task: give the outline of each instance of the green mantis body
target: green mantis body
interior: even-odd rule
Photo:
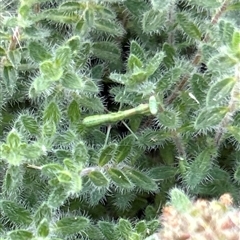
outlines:
[[[123,111],[119,111],[115,113],[104,114],[100,115],[89,116],[83,119],[82,124],[88,127],[91,127],[99,125],[105,123],[111,123],[115,122],[120,121],[128,117],[133,116],[137,114],[146,114],[150,113],[154,115],[157,113],[157,102],[155,97],[153,96],[152,95],[149,99],[149,103],[147,104],[141,104],[138,106],[134,108],[127,110]]]

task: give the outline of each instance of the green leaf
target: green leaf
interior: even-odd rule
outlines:
[[[178,172],[178,169],[176,167],[168,166],[162,165],[164,166],[155,167],[150,169],[148,173],[151,178],[158,181],[160,180],[164,180],[174,178]]]
[[[40,225],[41,221],[47,219],[48,222],[50,222],[52,218],[52,211],[50,207],[51,206],[48,206],[46,202],[43,202],[41,205],[36,211],[33,218],[35,226],[36,227],[38,227]]]
[[[131,71],[135,71],[133,70],[135,69],[141,68],[140,69],[143,67],[143,64],[140,59],[136,58],[138,57],[133,54],[129,54],[131,55],[129,56],[127,65],[129,70]]]
[[[163,60],[164,64],[169,68],[173,66],[174,64],[174,58],[176,54],[174,47],[167,43],[164,43],[163,46],[163,50],[165,54],[165,56]]]
[[[88,174],[88,175],[93,184],[98,187],[108,186],[109,182],[107,178],[102,173],[98,171],[93,171]]]
[[[45,137],[49,138],[53,137],[56,133],[56,124],[52,121],[48,121],[47,123],[46,121],[42,127],[42,136]]]
[[[155,10],[151,9],[151,10],[145,12],[143,16],[142,24],[142,28],[145,33],[148,33],[157,32],[163,28],[164,25],[165,27],[166,16],[166,12],[159,10]]]
[[[21,140],[19,135],[14,129],[8,134],[7,139],[7,144],[12,150],[17,149],[19,148],[21,144]]]
[[[240,127],[236,126],[231,126],[227,127],[229,133],[240,143]]]
[[[158,112],[158,106],[156,98],[153,94],[151,97],[150,95],[149,102],[149,110],[152,115],[156,115]]]
[[[32,59],[37,62],[43,62],[43,61],[51,59],[52,57],[51,55],[45,47],[44,49],[43,43],[39,43],[34,41],[29,43],[28,48],[29,54]]]
[[[138,187],[144,190],[149,191],[156,191],[158,188],[157,184],[149,177],[147,175],[136,170],[130,169],[126,169],[126,172],[124,171],[127,177]]]
[[[87,145],[83,143],[85,142],[79,141],[78,140],[78,144],[76,144],[75,148],[73,150],[73,158],[78,165],[79,163],[79,165],[87,161],[88,159],[88,150],[86,146]]]
[[[8,57],[8,58],[13,66],[16,67],[20,64],[21,58],[21,53],[19,49],[15,49],[17,50],[12,50],[8,51],[7,55]]]
[[[190,209],[192,204],[189,198],[182,190],[175,188],[173,188],[170,192],[170,201],[172,206],[177,210],[181,212],[186,212]]]
[[[75,100],[73,100],[69,105],[67,110],[67,114],[69,119],[72,123],[75,123],[79,122],[81,114],[80,113],[80,106],[79,106],[77,101]]]
[[[38,76],[40,77],[36,77],[32,83],[32,84],[30,88],[29,94],[31,98],[37,97],[38,96],[44,91],[48,90],[51,86],[51,82],[47,81],[43,76]]]
[[[115,182],[118,187],[123,188],[132,188],[133,186],[132,184],[124,173],[124,172],[119,170],[115,168],[110,168],[109,170],[108,168],[108,173],[113,181]]]
[[[124,239],[129,239],[127,238],[131,235],[132,231],[132,226],[130,222],[128,220],[124,219],[121,218],[119,221],[118,226],[117,224],[117,229]]]
[[[55,123],[56,124],[58,124],[61,118],[61,113],[59,108],[57,104],[53,101],[49,103],[44,110],[43,117],[44,122],[51,122],[51,121]]]
[[[240,3],[239,2],[235,2],[237,3],[234,3],[227,5],[227,10],[230,11],[239,11],[240,9]]]
[[[227,113],[228,113],[229,110],[228,107],[215,107],[211,108],[206,108],[201,111],[196,120],[194,124],[195,129],[199,130],[200,129],[206,129],[210,127],[213,127],[219,124]]]
[[[55,177],[59,172],[64,170],[63,166],[59,164],[55,163],[48,163],[50,164],[43,165],[41,169],[42,173],[48,176],[49,177]]]
[[[57,187],[52,191],[53,192],[49,195],[47,204],[51,207],[54,208],[58,208],[62,205],[63,205],[66,200],[68,197],[69,196],[67,190],[65,189],[61,186],[56,186],[57,182],[56,183],[55,185],[54,183],[54,187]]]
[[[98,221],[98,223],[97,223],[102,233],[105,237],[107,240],[111,240],[115,238],[116,234],[115,233],[115,225],[113,223],[104,221]]]
[[[96,21],[95,19],[94,28],[95,26],[96,30],[101,31],[105,33],[106,33],[117,36],[122,36],[124,33],[125,32],[121,25],[117,23],[111,19],[97,19]]]
[[[3,199],[0,203],[0,206],[5,217],[6,217],[12,222],[17,225],[25,226],[29,226],[32,222],[32,218],[30,212],[27,210],[22,206],[12,201],[4,200]]]
[[[132,148],[133,141],[133,137],[130,135],[122,139],[118,146],[116,150],[116,152],[114,160],[117,163],[119,163],[123,161],[130,155]]]
[[[70,48],[73,54],[74,52],[74,54],[77,53],[80,49],[81,44],[80,37],[78,36],[74,36],[69,39],[68,40],[66,43],[66,46],[67,44]]]
[[[119,61],[120,59],[121,53],[119,48],[117,45],[117,44],[109,42],[105,41],[107,42],[101,41],[103,42],[97,42],[93,43],[92,48],[93,54],[97,57],[101,59],[105,60],[109,62]]]
[[[238,57],[240,63],[240,31],[234,31],[232,38],[231,44],[231,48],[234,54],[234,56],[235,54],[237,58]]]
[[[221,39],[223,42],[224,43],[229,46],[231,45],[231,43],[234,31],[234,25],[233,27],[232,23],[222,20],[219,23],[219,31]]]
[[[44,237],[44,238],[48,236],[50,232],[49,220],[45,218],[39,223],[39,225],[37,227],[37,235],[40,237]]]
[[[60,47],[56,50],[55,61],[56,62],[54,62],[57,67],[62,68],[60,67],[65,67],[70,63],[71,59],[71,53],[72,55],[70,47],[66,46],[62,46]]]
[[[238,166],[235,171],[234,174],[234,179],[238,182],[240,182],[240,166]]]
[[[146,220],[141,220],[143,221],[140,221],[136,224],[135,229],[136,232],[142,234],[146,234],[148,229],[147,225],[145,221]]]
[[[236,82],[236,79],[232,77],[230,77],[222,80],[218,81],[211,85],[211,86],[207,94],[206,103],[207,106],[212,107],[216,105],[219,105],[223,99],[229,95]]]
[[[45,80],[48,81],[57,81],[62,77],[63,73],[63,68],[62,70],[61,66],[57,66],[56,63],[50,60],[45,60],[47,61],[43,61],[40,65],[40,71],[43,75]]]
[[[109,162],[114,158],[114,154],[117,146],[116,144],[112,144],[108,145],[101,149],[100,156],[98,161],[98,165],[102,167]]]
[[[39,126],[37,122],[32,116],[24,114],[25,115],[20,115],[19,120],[24,128],[31,134],[38,134],[39,132]]]
[[[76,22],[75,29],[75,34],[79,34],[81,36],[87,35],[87,33],[89,33],[91,29],[92,28],[89,28],[85,20],[83,19],[85,18],[80,18],[82,19],[78,19],[80,20]]]
[[[148,77],[152,75],[159,69],[159,65],[161,64],[163,60],[165,55],[164,52],[157,52],[152,58],[148,60],[147,65],[145,71],[146,69],[147,75]]]
[[[66,184],[71,183],[72,179],[73,179],[72,176],[72,174],[68,171],[64,170],[62,171],[57,174],[57,178],[60,184],[61,183]]]
[[[95,20],[94,17],[94,13],[93,9],[89,8],[87,8],[84,12],[84,18],[85,22],[88,27],[88,28],[92,28],[94,24],[95,27],[96,23],[93,21]]]
[[[89,226],[90,222],[87,218],[79,216],[74,216],[76,217],[65,217],[55,223],[56,224],[55,231],[58,234],[63,237],[68,237],[73,234],[81,233]]]
[[[82,79],[76,74],[74,73],[68,72],[64,74],[61,80],[61,82],[63,86],[64,87],[70,89],[76,89],[83,90],[84,88],[84,83]]]
[[[34,237],[32,232],[25,230],[18,229],[16,230],[11,231],[8,233],[8,237],[9,236],[11,240],[32,240],[33,238]]]
[[[175,112],[171,110],[166,110],[162,112],[161,111],[158,115],[157,113],[157,118],[160,124],[170,129],[177,129],[180,125],[180,120],[178,115],[177,112]]]
[[[177,15],[177,20],[180,25],[186,34],[192,38],[199,40],[201,40],[202,35],[198,27],[183,14],[179,13]]]
[[[132,54],[142,61],[146,60],[145,59],[145,56],[143,48],[134,40],[131,41],[130,50],[130,55]]]
[[[211,170],[212,162],[211,155],[211,151],[208,150],[210,149],[207,149],[203,151],[192,161],[192,163],[188,166],[187,171],[184,177],[184,179],[186,183],[191,190],[195,189],[207,176],[210,170]]]
[[[3,73],[2,78],[3,76],[3,82],[5,86],[5,90],[11,94],[9,95],[12,95],[16,86],[17,78],[17,73],[15,69],[11,66],[4,66],[3,69]]]

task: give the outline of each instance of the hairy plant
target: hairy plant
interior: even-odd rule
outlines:
[[[240,170],[240,34],[239,1],[235,0],[127,0],[71,0],[10,0],[2,0],[0,7],[0,162],[1,173],[0,234],[2,239],[133,239],[143,239],[157,230],[159,226],[158,216],[168,197],[167,192],[175,186],[181,187],[196,197],[217,198],[228,191],[235,201],[239,201]]]

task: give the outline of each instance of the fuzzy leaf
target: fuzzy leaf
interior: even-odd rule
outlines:
[[[55,123],[56,124],[58,124],[61,118],[61,114],[60,110],[58,106],[55,102],[50,102],[46,107],[44,110],[43,117],[44,122],[49,122],[51,121]]]
[[[235,31],[233,34],[231,44],[231,48],[234,54],[239,60],[240,63],[240,31]]]
[[[67,110],[67,114],[69,119],[72,123],[75,123],[79,121],[80,119],[81,114],[80,113],[80,106],[79,106],[77,101],[75,100],[73,100],[69,105]]]
[[[184,15],[180,13],[178,15],[177,13],[177,18],[178,22],[187,35],[195,39],[200,40],[201,40],[202,35],[198,27]]]
[[[5,90],[11,94],[12,95],[14,91],[16,85],[17,79],[17,73],[15,69],[11,66],[4,66],[3,69],[3,73],[2,78],[3,76],[3,82],[5,86]]]
[[[56,188],[57,181],[55,184],[54,182],[54,187],[56,187],[52,192],[50,195],[49,195],[47,204],[51,207],[54,208],[58,208],[62,205],[63,205],[65,201],[68,197],[68,195],[67,190],[62,187],[62,186],[57,187]]]
[[[234,175],[234,179],[238,182],[240,182],[240,166],[238,166],[235,171]]]
[[[34,42],[30,42],[28,46],[28,48],[29,54],[32,59],[37,62],[42,62],[46,60],[50,60],[48,59],[52,58],[51,54],[48,52],[46,48],[45,49],[42,43],[35,42],[34,40]]]
[[[187,171],[185,174],[184,178],[188,186],[191,190],[195,189],[207,176],[207,175],[211,169],[212,163],[211,155],[211,151],[208,150],[210,149],[206,149],[197,156],[195,160],[188,166]]]
[[[48,223],[51,220],[52,216],[52,211],[50,207],[48,206],[46,202],[43,202],[42,204],[37,210],[34,215],[34,219],[33,217],[35,227],[38,227],[42,220],[47,219]]]
[[[210,127],[213,127],[219,124],[224,117],[227,113],[229,111],[228,107],[216,107],[212,108],[206,108],[201,111],[196,120],[194,124],[195,129],[206,129]]]
[[[57,175],[59,172],[64,170],[63,166],[59,164],[55,163],[50,163],[48,164],[47,164],[43,166],[42,167],[41,172],[42,170],[42,173],[49,177],[53,177]]]
[[[72,179],[72,175],[69,171],[63,170],[64,171],[60,171],[57,175],[57,178],[60,184],[61,183],[65,184],[67,183],[71,183]]]
[[[240,143],[240,127],[236,126],[231,126],[227,127],[229,133]]]
[[[14,130],[13,130],[8,134],[7,139],[7,145],[12,149],[18,149],[20,147],[21,143],[20,137],[18,133]]]
[[[220,104],[223,99],[228,96],[234,86],[236,82],[236,79],[232,77],[230,77],[222,80],[218,81],[211,85],[211,86],[207,94],[206,103],[206,105],[210,107]]]
[[[19,120],[24,128],[31,134],[38,134],[39,132],[39,126],[37,122],[32,116],[28,115],[20,115]]]
[[[121,218],[119,221],[119,222],[117,226],[118,231],[119,231],[124,239],[128,238],[132,232],[132,226],[130,222],[128,220]]]
[[[138,57],[133,54],[129,54],[131,55],[129,56],[127,65],[129,70],[132,71],[134,71],[135,67],[136,69],[141,68],[143,67],[143,64],[140,59],[136,58]]]
[[[124,173],[124,172],[119,170],[115,168],[110,168],[109,170],[108,168],[108,173],[113,181],[115,182],[118,187],[123,188],[132,188],[133,186],[127,177]]]
[[[128,169],[126,169],[126,172],[124,171],[127,177],[138,187],[144,190],[149,191],[156,191],[158,188],[157,184],[149,177],[147,175],[136,170]]]
[[[219,23],[219,31],[221,38],[221,39],[226,45],[230,46],[232,39],[234,31],[234,25],[233,27],[232,23],[222,20]]]
[[[182,190],[175,188],[173,188],[170,192],[170,201],[172,206],[177,210],[181,212],[187,212],[191,207],[191,202],[189,198]]]
[[[44,218],[39,224],[37,227],[37,235],[41,237],[45,237],[44,238],[48,236],[50,231],[49,220]]]
[[[115,235],[116,237],[115,230],[115,225],[112,223],[110,222],[100,221],[99,220],[98,225],[102,233],[105,237],[108,240],[114,239]]]
[[[70,63],[71,57],[71,53],[72,55],[70,47],[66,46],[62,46],[58,48],[56,52],[55,61],[56,66],[61,67],[59,68],[63,67],[65,67]]]
[[[179,127],[179,122],[180,120],[177,113],[170,110],[166,110],[162,112],[161,111],[158,115],[157,113],[157,118],[159,121],[159,123],[165,127],[169,128],[170,129],[175,129]]]
[[[95,22],[94,26],[96,29],[96,30],[100,31],[113,35],[117,36],[121,36],[123,35],[125,31],[124,30],[121,26],[121,25],[112,20],[108,19],[97,19]]]
[[[152,58],[148,60],[146,68],[147,75],[148,77],[152,75],[156,72],[163,60],[165,55],[164,52],[157,52]]]
[[[93,25],[95,26],[97,24],[94,24],[94,18],[94,13],[93,9],[89,8],[87,8],[84,12],[84,18],[85,22],[90,29],[91,27],[92,29]]]
[[[56,133],[56,124],[54,123],[55,122],[49,121],[45,123],[44,124],[42,127],[42,136],[49,138],[53,137]]]
[[[166,13],[162,11],[158,10],[154,10],[152,9],[144,13],[142,23],[142,28],[144,32],[149,33],[156,32],[160,30],[165,24],[166,18]]]
[[[16,67],[20,64],[21,58],[21,53],[19,49],[14,50],[8,51],[7,55],[8,57],[8,58],[13,66]]]
[[[145,56],[144,51],[140,45],[134,40],[131,41],[130,50],[130,54],[132,54],[142,61],[146,60],[145,59]]]
[[[164,43],[163,46],[163,50],[165,54],[165,56],[163,60],[164,64],[169,68],[173,66],[174,64],[174,58],[176,53],[174,47],[167,43]]]
[[[92,46],[92,50],[94,55],[99,58],[110,62],[113,61],[113,62],[116,61],[118,62],[120,59],[121,54],[120,51],[119,47],[114,43],[102,41],[103,42],[95,42]]]
[[[98,165],[102,167],[103,166],[113,159],[114,155],[117,145],[115,144],[111,144],[109,145],[108,145],[102,149],[101,150],[99,159],[98,164]]]
[[[0,203],[0,206],[5,217],[6,217],[12,222],[17,225],[21,225],[28,226],[31,224],[32,220],[32,218],[30,212],[20,205],[12,201],[4,200],[3,199]]]
[[[119,163],[123,161],[128,157],[131,152],[132,149],[133,139],[131,135],[128,136],[122,139],[118,146],[116,150],[116,152],[114,160],[117,163]]]
[[[32,232],[25,230],[18,229],[16,230],[11,231],[8,233],[8,237],[9,236],[11,240],[32,240],[33,238],[34,237]]]
[[[140,221],[136,224],[135,229],[136,232],[137,230],[137,233],[144,234],[146,234],[148,229],[146,222],[143,220],[141,221]]]
[[[48,81],[57,81],[62,77],[63,73],[63,69],[59,66],[57,66],[54,62],[50,60],[46,60],[40,64],[40,71],[43,75],[47,82]]]
[[[68,237],[69,237],[69,235],[80,233],[84,231],[87,228],[90,223],[89,219],[80,216],[76,216],[74,217],[65,217],[60,220],[56,222],[56,226],[55,229],[56,233],[65,238]]]
[[[68,40],[66,43],[70,48],[72,52],[73,53],[77,53],[79,51],[81,44],[80,37],[78,36],[74,36],[69,39]]]
[[[108,180],[101,172],[97,171],[93,171],[88,174],[88,175],[90,179],[95,186],[100,187],[107,186],[109,182],[108,181]]]
[[[61,82],[63,86],[64,87],[70,89],[76,89],[83,90],[84,88],[84,84],[82,79],[76,74],[71,72],[68,72],[64,74],[61,80]]]
[[[149,177],[150,175],[152,179],[160,181],[158,180],[164,180],[174,178],[178,172],[178,169],[174,167],[170,166],[166,166],[164,165],[162,166],[156,167],[149,170]]]

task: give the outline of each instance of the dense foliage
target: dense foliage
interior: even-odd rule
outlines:
[[[1,162],[0,239],[110,239],[144,239],[158,230],[161,211],[167,200],[169,190],[176,186],[186,191],[191,196],[209,198],[218,197],[228,192],[238,204],[240,193],[240,4],[238,0],[100,0],[68,0],[2,0],[0,5],[0,120],[0,158]]]

